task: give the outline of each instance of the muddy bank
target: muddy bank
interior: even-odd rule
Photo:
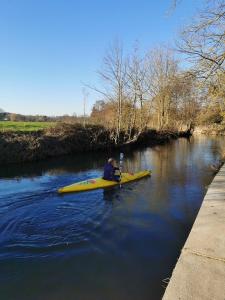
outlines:
[[[0,164],[17,163],[21,162],[42,160],[50,157],[54,157],[69,154],[83,152],[103,150],[109,152],[109,153],[117,148],[126,148],[135,147],[139,145],[151,145],[162,144],[179,137],[186,137],[190,136],[191,132],[160,131],[152,130],[147,130],[139,135],[134,135],[133,141],[128,141],[128,138],[125,133],[121,132],[120,140],[117,146],[114,142],[112,132],[101,126],[86,125],[85,129],[82,125],[76,124],[60,124],[55,127],[41,131],[33,132],[0,132]]]

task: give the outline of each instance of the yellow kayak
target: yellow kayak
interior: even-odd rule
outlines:
[[[143,171],[141,171],[137,173],[131,174],[133,173],[122,173],[121,180],[120,182],[111,181],[105,180],[101,178],[90,179],[76,183],[63,187],[58,190],[58,193],[63,193],[76,192],[92,190],[97,189],[110,187],[126,183],[143,178],[143,177],[150,176],[151,172],[147,170]]]

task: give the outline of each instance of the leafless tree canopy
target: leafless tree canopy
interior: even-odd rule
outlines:
[[[99,74],[103,84],[103,89],[94,89],[100,92],[104,99],[101,101],[96,102],[92,112],[92,116],[96,121],[115,128],[114,138],[116,142],[120,140],[120,133],[122,129],[127,135],[129,140],[136,138],[140,134],[148,127],[152,127],[160,129],[180,127],[185,126],[190,127],[196,112],[197,106],[192,105],[195,102],[192,96],[194,81],[180,70],[179,64],[172,51],[158,46],[141,56],[136,46],[130,55],[124,56],[122,47],[115,43],[107,53],[103,60],[103,66]],[[180,118],[181,114],[183,118],[183,123]]]
[[[193,71],[200,77],[207,79],[213,76],[218,72],[224,72],[225,64],[225,4],[224,0],[216,0],[207,2],[207,7],[196,17],[195,21],[182,32],[180,41],[178,41],[178,48],[180,52],[187,54],[189,59],[194,65]]]

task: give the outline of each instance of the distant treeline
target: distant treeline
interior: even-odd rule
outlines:
[[[68,122],[79,123],[83,121],[83,117],[77,116],[75,114],[71,116],[67,115],[57,116],[35,115],[26,115],[18,114],[14,113],[4,112],[0,109],[0,121],[4,121],[21,122]]]

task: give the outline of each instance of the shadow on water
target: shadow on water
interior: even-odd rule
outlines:
[[[91,152],[83,154],[81,153],[77,153],[72,155],[62,156],[51,158],[47,160],[32,162],[27,162],[19,164],[10,164],[1,166],[0,171],[0,179],[21,178],[27,177],[29,178],[34,177],[41,176],[47,173],[51,175],[57,175],[65,173],[74,173],[91,169],[101,169],[105,162],[111,155],[102,151],[97,152]],[[130,151],[126,151],[126,158],[132,159],[134,152]],[[119,160],[119,151],[114,153],[116,159]]]
[[[115,299],[127,300],[145,299],[152,300],[161,299],[164,289],[163,279],[169,277],[193,223],[207,189],[214,175],[209,166],[219,160],[221,150],[225,144],[225,140],[221,138],[194,137],[189,140],[181,139],[162,146],[156,146],[152,148],[137,149],[125,154],[124,169],[132,172],[142,169],[152,169],[152,176],[136,182],[106,190],[97,190],[84,193],[70,194],[59,197],[56,191],[58,187],[89,178],[101,176],[103,165],[107,157],[104,153],[82,154],[52,159],[48,161],[17,165],[4,166],[0,171],[0,298],[6,300],[46,300],[78,299],[87,300]]]
[[[103,163],[106,156],[105,154],[101,155],[98,153],[93,153],[85,154],[78,153],[78,154],[63,156],[58,157],[47,160],[35,162],[28,162],[21,164],[11,164],[2,166],[0,170],[0,178],[4,178],[27,177],[32,177],[41,176],[46,173],[54,175],[67,172],[68,173],[73,173],[87,170],[93,168],[101,168]]]

